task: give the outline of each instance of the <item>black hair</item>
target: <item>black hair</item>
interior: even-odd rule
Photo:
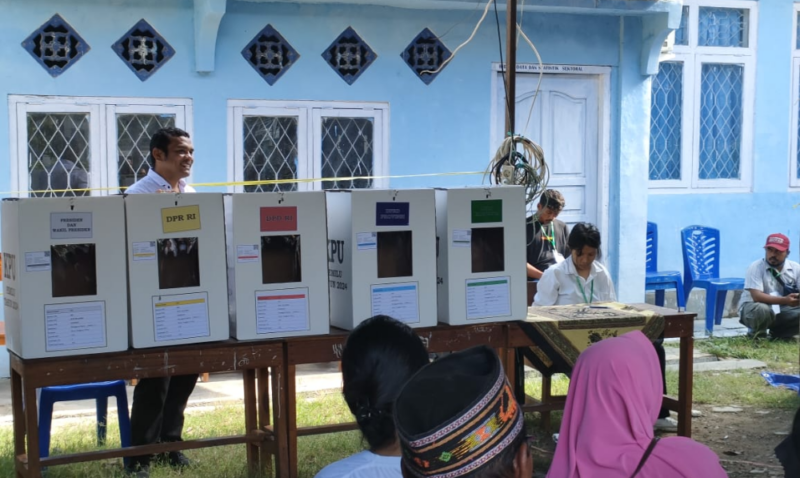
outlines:
[[[552,190],[548,189],[543,192],[540,197],[539,204],[543,207],[548,208],[556,212],[560,212],[564,208],[565,204],[565,199],[561,193],[556,190]]]
[[[342,355],[343,396],[350,410],[353,414],[362,433],[372,450],[380,449],[393,443],[396,438],[393,407],[394,402],[406,381],[421,368],[428,363],[428,353],[420,338],[406,325],[388,316],[378,315],[363,322],[348,336]]]
[[[172,138],[176,138],[181,137],[190,138],[190,135],[185,131],[179,128],[173,127],[168,127],[160,129],[154,133],[150,140],[150,155],[149,157],[151,169],[156,170],[155,162],[156,163],[153,153],[154,149],[158,149],[166,154],[168,152],[168,148]]]
[[[600,247],[601,243],[601,236],[599,231],[594,225],[587,223],[576,223],[573,227],[569,235],[567,243],[571,251],[576,251],[579,256],[582,252],[584,246],[586,246],[597,249],[599,258],[601,255]]]

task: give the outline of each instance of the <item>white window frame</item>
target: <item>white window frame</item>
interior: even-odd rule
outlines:
[[[237,183],[244,181],[243,156],[244,152],[243,125],[245,116],[261,116],[294,117],[298,118],[298,179],[316,179],[321,177],[322,165],[322,154],[320,130],[323,117],[373,118],[374,131],[373,140],[373,176],[381,177],[373,181],[373,189],[386,188],[390,185],[387,177],[389,173],[389,121],[390,111],[389,104],[384,102],[289,101],[267,100],[228,100],[228,181]],[[298,191],[322,190],[322,181],[298,183]],[[228,192],[235,193],[244,192],[244,185],[228,186]]]
[[[682,145],[681,150],[681,180],[649,180],[650,192],[661,194],[710,193],[743,193],[752,191],[753,151],[754,125],[758,27],[758,2],[749,0],[684,0],[684,5],[689,7],[688,32],[688,45],[674,45],[673,55],[663,61],[683,63]],[[740,153],[739,179],[703,180],[699,179],[700,109],[702,70],[703,64],[736,64],[744,66],[742,109],[743,120]],[[701,7],[744,9],[748,10],[748,46],[744,48],[722,47],[704,47],[696,46],[699,39],[699,12]]]
[[[117,167],[117,139],[116,114],[136,113],[145,114],[171,113],[176,115],[176,125],[193,135],[193,104],[190,98],[91,97],[16,95],[8,95],[9,115],[11,187],[18,197],[26,197],[30,186],[27,157],[28,148],[27,135],[27,112],[60,113],[90,113],[90,150],[91,188],[100,190],[91,191],[91,196],[105,196],[115,194],[118,186]],[[191,182],[191,175],[187,180]]]
[[[792,65],[792,76],[790,97],[792,100],[790,104],[791,111],[790,134],[789,171],[789,186],[793,189],[800,189],[800,178],[797,177],[798,159],[798,129],[800,122],[800,115],[798,111],[798,102],[800,102],[800,49],[797,44],[798,40],[797,34],[798,20],[798,15],[800,15],[800,3],[795,3],[793,11],[792,30],[792,57],[791,61]]]

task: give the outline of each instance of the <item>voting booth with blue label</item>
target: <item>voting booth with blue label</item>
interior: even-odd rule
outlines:
[[[264,339],[327,334],[330,326],[327,266],[327,246],[325,193],[321,191],[225,195],[228,262],[228,281],[231,335],[238,340]]]
[[[125,196],[129,282],[131,345],[135,348],[144,348],[198,343],[225,340],[230,337],[227,288],[225,226],[222,194],[212,193],[185,194],[177,193],[135,194]]]
[[[331,309],[331,325],[350,330],[369,317],[376,315],[388,315],[413,327],[428,327],[436,325],[436,272],[435,207],[434,190],[363,190],[327,191],[328,245],[328,268]]]
[[[454,325],[513,320],[524,320],[527,314],[527,296],[525,226],[526,216],[524,187],[519,186],[500,186],[487,188],[436,189],[436,217],[438,244],[438,308],[440,321]]]
[[[2,204],[3,292],[7,347],[22,358],[29,359],[123,351],[128,348],[128,310],[125,251],[125,213],[123,199],[119,197],[78,197],[74,198],[37,198],[5,199]]]

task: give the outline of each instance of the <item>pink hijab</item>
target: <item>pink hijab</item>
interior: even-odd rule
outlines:
[[[652,343],[639,330],[616,338],[607,339],[593,345],[579,356],[572,375],[556,453],[547,478],[630,478],[634,472],[654,436],[654,426],[661,406],[663,390],[659,363]],[[682,437],[669,437],[659,441],[637,478],[708,478],[727,477],[716,454],[704,445]]]

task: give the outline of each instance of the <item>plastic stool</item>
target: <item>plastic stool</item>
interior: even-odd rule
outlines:
[[[40,458],[49,457],[51,424],[54,402],[66,401],[87,400],[92,399],[96,400],[97,422],[97,435],[98,445],[104,445],[106,437],[106,430],[108,398],[112,396],[116,398],[117,404],[121,446],[125,448],[131,446],[131,430],[127,399],[126,385],[124,380],[61,386],[45,387],[41,389],[40,394],[38,427],[39,431],[39,444]],[[124,459],[126,465],[128,460]]]

